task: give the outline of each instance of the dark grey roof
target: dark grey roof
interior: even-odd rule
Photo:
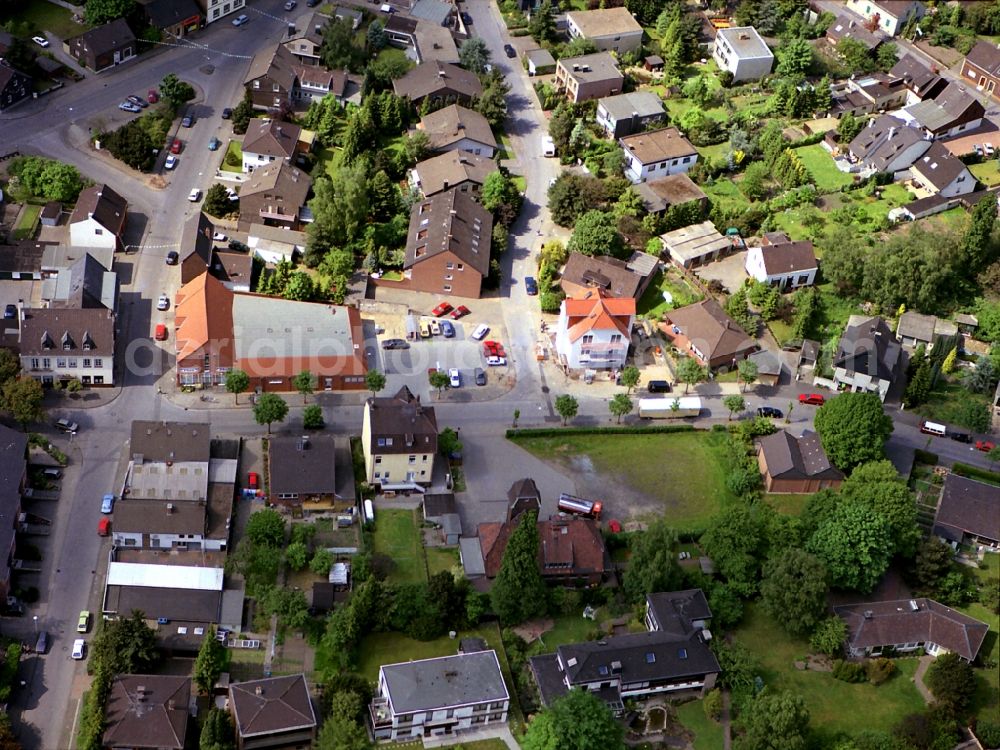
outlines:
[[[753,353],[748,357],[757,367],[758,374],[767,375],[780,375],[783,365],[782,357],[769,350],[763,350]]]
[[[438,61],[429,61],[416,66],[402,77],[393,81],[393,87],[396,95],[409,97],[413,101],[418,101],[428,96],[434,97],[445,91],[453,91],[467,98],[481,95],[483,90],[480,81],[476,75],[455,65]]]
[[[207,506],[197,501],[171,501],[155,499],[137,499],[129,497],[119,500],[114,507],[114,528],[116,532],[129,533],[206,535]]]
[[[507,521],[512,521],[525,512],[539,512],[541,500],[540,493],[535,482],[532,478],[522,478],[514,482],[509,489],[507,494],[508,504]]]
[[[288,731],[316,728],[315,714],[304,674],[268,678],[230,685],[230,702],[239,736],[243,738],[262,736]]]
[[[921,158],[917,159],[911,168],[938,190],[946,188],[967,169],[966,165],[939,142],[934,142]]]
[[[620,120],[635,117],[646,118],[664,114],[665,110],[660,96],[651,91],[638,91],[600,98],[598,104],[602,107],[616,120]]]
[[[966,56],[967,60],[989,74],[996,76],[1000,76],[1000,49],[996,44],[985,41],[979,41]]]
[[[643,200],[647,211],[654,213],[663,211],[672,206],[679,205],[694,201],[707,201],[707,195],[690,178],[686,173],[679,173],[633,185],[633,188]]]
[[[106,729],[103,735],[103,744],[110,747],[149,748],[159,750],[183,750],[190,711],[191,677],[167,675],[119,675],[114,678],[105,707]]]
[[[822,447],[817,434],[812,432],[806,432],[800,437],[796,438],[783,429],[773,434],[759,439],[759,449],[763,453],[768,469],[768,473],[772,478],[793,479],[817,478],[821,479],[842,480],[845,476],[831,464]]]
[[[20,350],[22,355],[43,356],[52,358],[66,356],[113,357],[115,320],[112,311],[103,308],[94,309],[25,308],[21,322]]]
[[[935,519],[933,532],[953,541],[961,542],[964,533],[995,541],[1000,541],[1000,487],[949,473],[945,480]]]
[[[65,41],[69,43],[80,39],[86,48],[93,51],[94,55],[100,55],[110,51],[128,46],[136,43],[136,38],[125,20],[120,18],[90,30]]]
[[[444,515],[457,513],[457,508],[454,494],[449,492],[443,493],[428,493],[423,496],[424,517],[428,519],[433,518],[438,518]]]
[[[939,75],[926,66],[914,56],[905,54],[898,61],[890,71],[889,75],[903,79],[913,91],[923,98],[927,97],[946,85],[945,80]],[[994,45],[987,45],[995,50]]]
[[[193,0],[137,0],[142,7],[151,25],[160,29],[164,29],[190,19],[200,13],[199,9]]]
[[[451,189],[415,202],[412,208],[406,246],[404,269],[408,269],[421,262],[448,251],[470,267],[465,272],[474,271],[485,277],[489,269],[492,228],[492,215],[469,195],[456,189]]]
[[[127,200],[105,184],[99,184],[84,189],[80,194],[70,218],[70,224],[92,218],[109,231],[116,235],[120,235],[123,230],[127,217]],[[116,23],[125,23],[119,19]]]
[[[434,407],[421,404],[420,399],[404,386],[392,397],[375,397],[367,399],[366,408],[370,421],[371,441],[370,449],[373,454],[409,453],[419,448],[422,452],[433,453],[437,452],[437,440],[438,432]],[[378,444],[381,438],[385,444]]]
[[[488,650],[488,645],[485,639],[478,637],[466,637],[459,640],[459,653],[464,653],[464,654],[480,652]]]
[[[180,422],[132,421],[130,452],[133,457],[141,454],[143,461],[206,462],[210,459],[210,446],[209,423]]]
[[[182,261],[193,255],[198,255],[202,260],[206,269],[210,265],[213,247],[214,224],[204,212],[198,211],[196,215],[189,218],[184,224],[182,231],[179,256]]]
[[[188,621],[198,623],[218,623],[223,595],[222,591],[135,586],[110,585],[106,587],[105,598],[105,611],[127,616],[134,610],[142,611],[147,619],[165,618],[171,621]]]
[[[105,308],[105,301],[112,301],[112,310],[114,306],[114,300],[108,300],[104,289],[105,275],[108,270],[88,252],[81,257],[66,271],[69,281],[66,297],[52,303],[52,307],[75,308]],[[108,291],[116,298],[117,289]]]
[[[924,100],[905,109],[921,126],[934,134],[983,117],[985,113],[985,107],[961,84],[952,81],[934,100]]]
[[[934,341],[934,334],[937,320],[935,316],[922,314],[912,311],[906,311],[899,318],[897,326],[897,334],[902,337],[910,338],[929,343]]]
[[[36,273],[41,271],[43,254],[45,249],[50,243],[39,242],[34,240],[22,240],[10,245],[0,245],[0,271],[9,272],[21,272]]]
[[[848,327],[840,340],[836,357],[834,359],[834,367],[844,369],[849,373],[858,373],[882,380],[894,381],[901,349],[888,325],[880,316],[865,320],[857,325]]]
[[[844,12],[837,16],[826,32],[827,37],[836,42],[845,37],[851,38],[861,43],[869,50],[873,50],[886,39],[882,33],[869,31],[864,20],[850,12]]]
[[[851,154],[872,168],[883,172],[901,152],[926,139],[924,133],[917,128],[908,126],[901,120],[889,115],[883,115],[868,123],[852,141],[849,147]]]
[[[271,438],[268,445],[270,484],[272,494],[334,494],[336,489],[335,474],[335,440],[332,434],[314,434],[307,436],[279,436]]]
[[[630,269],[626,262],[610,256],[589,256],[581,253],[573,252],[569,256],[560,276],[560,280],[580,287],[594,287],[604,290],[610,297],[635,297],[648,275],[639,274]]]
[[[803,241],[789,242],[764,246],[760,247],[766,274],[775,275],[794,273],[816,269],[818,265],[812,242],[805,240]]]
[[[381,666],[380,679],[384,679],[388,698],[396,715],[487,702],[507,701],[509,697],[495,651],[490,650]]]
[[[675,592],[659,592],[646,595],[648,609],[656,623],[656,630],[680,636],[688,636],[694,631],[694,621],[706,621],[712,619],[712,613],[702,589],[691,589]]]

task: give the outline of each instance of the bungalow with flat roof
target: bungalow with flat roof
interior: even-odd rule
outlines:
[[[619,717],[625,710],[625,702],[670,694],[700,695],[712,689],[721,670],[709,645],[712,635],[707,627],[713,615],[700,588],[676,592],[647,594],[645,622],[648,632],[606,637],[599,640],[559,646],[555,653],[532,657],[528,664],[538,686],[542,703],[548,706],[574,688],[591,691]]]
[[[783,429],[757,440],[757,456],[759,468],[764,479],[765,491],[772,493],[813,493],[823,489],[838,489],[845,475],[830,463],[816,433],[808,431],[797,438]]]
[[[940,142],[934,142],[922,157],[918,158],[911,167],[914,181],[941,198],[952,198],[974,192],[978,183],[966,165]]]
[[[109,248],[119,252],[125,249],[123,237],[127,221],[128,201],[104,183],[85,188],[80,194],[69,220],[70,236],[70,244],[77,247],[90,247]]]
[[[967,54],[963,62],[961,72],[962,78],[966,79],[980,91],[985,92],[995,99],[1000,99],[1000,49],[996,44],[986,41],[978,41],[975,45]]]
[[[312,511],[344,510],[352,506],[354,498],[342,498],[338,496],[335,457],[336,449],[334,436],[327,434],[312,434],[312,435],[272,437],[268,444],[268,468],[270,480],[270,497],[276,504],[297,510]]]
[[[580,299],[590,292],[597,290],[603,291],[610,297],[640,299],[658,270],[659,263],[654,257],[644,253],[636,253],[628,262],[609,256],[589,256],[581,253],[573,252],[569,256],[560,274],[560,285],[567,297]]]
[[[710,220],[673,230],[659,236],[666,252],[674,263],[685,269],[696,267],[718,260],[728,254],[733,249],[733,241],[719,232]]]
[[[626,7],[614,7],[589,10],[572,10],[566,14],[566,30],[571,39],[582,38],[592,41],[599,51],[612,51],[621,56],[630,52],[638,52],[642,43],[643,29]]]
[[[576,103],[598,99],[620,93],[623,89],[624,77],[610,53],[601,52],[592,54],[558,60],[553,84],[556,90],[565,94],[570,101]]]
[[[644,206],[647,212],[653,214],[663,214],[673,208],[683,206],[692,203],[697,203],[700,207],[700,212],[693,212],[699,218],[703,218],[708,208],[708,196],[684,172],[635,184],[634,189],[643,201]]]
[[[720,69],[732,73],[734,83],[757,80],[769,74],[774,61],[774,55],[764,40],[753,26],[718,28],[713,49],[713,57]]]
[[[834,381],[838,388],[845,388],[855,392],[875,392],[883,402],[891,385],[898,378],[901,348],[884,319],[880,317],[870,317],[851,315],[844,334],[841,338],[833,363],[834,371]]]
[[[944,481],[932,529],[932,533],[954,547],[962,546],[985,547],[994,550],[1000,549],[1000,487],[983,482],[949,473]]]
[[[376,693],[369,706],[370,720],[375,741],[405,741],[424,737],[458,734],[495,725],[506,725],[510,698],[496,654],[492,649],[380,666]]]
[[[254,223],[249,226],[247,244],[251,254],[266,263],[276,264],[282,260],[293,261],[305,251],[307,240],[305,232],[292,230],[282,227],[273,227],[258,223]]]
[[[921,650],[934,657],[944,653],[954,653],[967,662],[975,661],[989,628],[986,624],[928,598],[916,598],[907,600],[868,602],[834,607],[834,613],[846,622],[848,632],[846,644],[851,657],[880,656],[885,652],[904,653]]]
[[[137,55],[137,39],[124,18],[117,18],[109,23],[93,28],[79,35],[63,40],[63,50],[80,64],[96,72],[100,72],[128,61]]]
[[[759,348],[756,341],[731,319],[714,299],[709,298],[665,313],[666,321],[661,327],[676,347],[693,356],[702,364],[714,369],[721,367],[735,368],[738,362]]]
[[[799,241],[765,245],[749,248],[745,262],[745,269],[749,277],[784,291],[814,284],[818,270],[818,263],[813,247],[813,243],[809,241]]]
[[[474,73],[464,70],[456,65],[434,60],[417,65],[400,78],[393,80],[393,90],[397,96],[406,97],[415,105],[419,106],[425,98],[436,104],[449,104],[458,103],[469,106],[473,98],[480,96],[483,90],[480,81]]]
[[[433,152],[463,151],[489,158],[493,157],[497,148],[497,142],[489,123],[484,116],[475,111],[455,104],[424,115],[415,128],[427,134],[429,150]]]
[[[698,152],[688,139],[682,135],[677,128],[669,127],[635,134],[618,139],[625,156],[625,175],[634,183],[644,182],[651,179],[689,171],[698,160]]]
[[[922,345],[930,352],[937,341],[943,338],[951,338],[958,335],[958,328],[953,322],[930,315],[926,315],[911,311],[905,311],[899,318],[897,326],[896,337],[904,346],[915,348]]]
[[[264,678],[230,685],[228,703],[235,725],[238,750],[260,750],[275,748],[310,748],[316,737],[317,719],[304,673]]]
[[[168,621],[194,622],[206,625],[219,623],[221,611],[224,571],[222,567],[201,567],[189,565],[158,564],[119,562],[113,560],[109,563],[101,612],[108,617],[126,616],[134,610],[141,610],[150,620],[164,618]]]
[[[596,122],[610,137],[617,138],[645,130],[650,123],[662,122],[666,115],[662,100],[656,93],[649,91],[636,91],[599,99],[596,115]]]
[[[430,197],[450,189],[455,189],[461,192],[477,195],[489,174],[497,170],[497,163],[490,158],[461,150],[451,150],[418,163],[409,173],[409,184],[421,192],[424,197]]]
[[[191,678],[186,676],[122,674],[113,678],[104,709],[103,746],[111,748],[128,748],[136,750],[185,750],[189,718],[194,708],[192,699]]]
[[[434,407],[422,404],[419,398],[404,386],[392,397],[370,397],[365,404],[362,431],[362,446],[365,459],[366,482],[380,486],[382,490],[416,488],[431,484],[438,443],[438,426]]]
[[[952,82],[934,99],[929,99],[909,106],[902,111],[902,115],[923,131],[927,139],[934,140],[952,137],[978,128],[982,123],[985,113],[985,109],[981,102],[969,92],[963,84]]]

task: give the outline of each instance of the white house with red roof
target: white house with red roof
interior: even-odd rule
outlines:
[[[630,336],[636,313],[636,303],[634,298],[609,297],[602,290],[595,290],[578,299],[568,298],[562,302],[556,335],[556,349],[564,366],[569,368],[618,369],[624,366],[630,342]]]

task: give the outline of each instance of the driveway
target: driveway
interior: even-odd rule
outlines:
[[[706,283],[715,280],[719,281],[726,289],[730,293],[737,291],[744,283],[747,278],[745,267],[747,251],[745,250],[726,257],[719,261],[708,264],[695,269],[695,274]]]

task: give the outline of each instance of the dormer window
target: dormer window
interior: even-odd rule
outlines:
[[[85,331],[83,339],[83,350],[88,351],[93,350],[95,346],[89,331]]]
[[[41,338],[41,347],[46,350],[52,349],[54,347],[54,343],[48,331],[45,331]]]
[[[68,331],[64,333],[61,339],[62,349],[68,351],[74,349],[74,342]]]

